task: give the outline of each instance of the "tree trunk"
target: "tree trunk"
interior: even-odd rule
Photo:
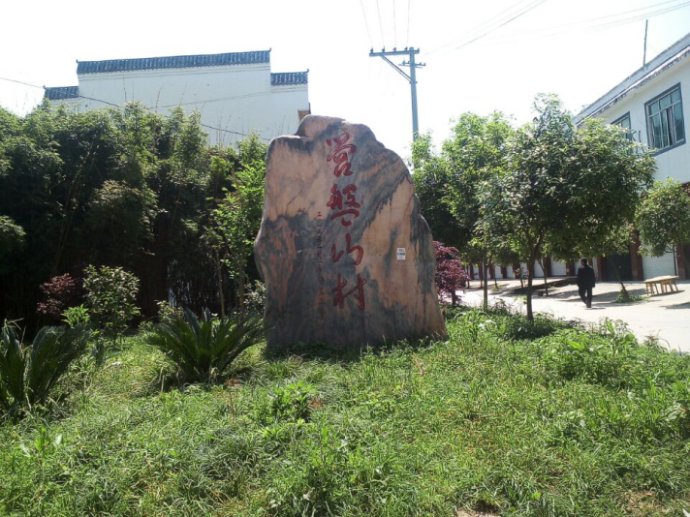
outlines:
[[[488,310],[488,292],[487,263],[487,259],[485,254],[482,261],[483,263],[482,265],[484,281],[483,284],[483,306],[484,310]]]
[[[224,319],[226,315],[225,300],[224,294],[223,277],[222,266],[219,255],[217,249],[213,248],[213,252],[214,264],[216,268],[216,273],[218,277],[218,293],[220,305],[220,314],[222,319]]]
[[[617,265],[614,269],[617,279],[621,286],[622,294],[625,299],[629,299],[629,295],[625,286],[623,282],[621,273],[620,272],[620,267]]]
[[[534,320],[532,304],[533,288],[534,269],[534,265],[535,259],[531,256],[527,264],[527,271],[528,275],[527,282],[526,307],[527,317],[528,321],[533,322]]]
[[[544,268],[544,263],[543,259],[539,259],[539,264],[542,269],[543,273],[544,281],[544,296],[548,296],[548,285],[547,272],[545,266]]]

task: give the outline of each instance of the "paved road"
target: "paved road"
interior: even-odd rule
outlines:
[[[601,322],[605,318],[624,321],[641,341],[650,336],[658,338],[660,343],[670,349],[690,352],[690,281],[678,281],[680,292],[676,293],[647,297],[643,282],[624,282],[630,294],[644,296],[643,301],[629,304],[614,303],[621,284],[610,282],[596,283],[592,308],[588,310],[580,299],[575,285],[549,289],[549,296],[533,296],[533,311],[548,314],[558,318],[595,323]],[[491,294],[490,299],[500,298],[524,314],[524,297],[510,294],[510,288],[520,283],[515,281],[499,281],[499,286],[504,287],[496,294]],[[482,295],[480,288],[467,289],[463,295],[463,302],[470,305],[481,305]]]

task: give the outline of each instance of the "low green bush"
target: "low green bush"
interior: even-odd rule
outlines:
[[[218,320],[213,319],[209,311],[204,311],[200,320],[191,310],[185,310],[182,316],[171,315],[168,319],[162,321],[148,337],[148,342],[160,350],[177,366],[179,380],[188,383],[215,383],[222,379],[227,370],[240,353],[251,346],[261,342],[263,338],[263,320],[254,316],[234,315]]]
[[[25,411],[31,411],[36,405],[44,403],[48,398],[54,386],[72,363],[82,355],[86,348],[89,333],[81,327],[67,329],[59,327],[41,327],[30,346],[25,346],[22,342],[20,329],[16,324],[6,321],[0,331],[0,409],[15,415]]]

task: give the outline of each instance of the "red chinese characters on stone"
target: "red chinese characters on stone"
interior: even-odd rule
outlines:
[[[368,281],[359,274],[357,276],[357,283],[353,288],[348,291],[344,291],[344,289],[347,285],[347,281],[339,274],[338,274],[336,287],[331,290],[335,293],[333,305],[343,309],[344,305],[344,299],[355,293],[355,297],[359,309],[364,311],[365,307],[364,291],[363,288]]]
[[[346,186],[341,192],[335,183],[331,189],[331,195],[327,205],[329,208],[338,211],[329,218],[334,219],[341,217],[341,224],[346,227],[352,224],[351,220],[344,217],[350,215],[354,218],[359,217],[359,209],[361,206],[357,201],[354,195],[357,189],[356,185],[352,184]]]
[[[342,257],[345,253],[350,254],[355,254],[354,257],[355,265],[359,265],[361,262],[364,254],[364,250],[362,246],[356,245],[352,246],[352,238],[350,233],[346,233],[346,249],[344,250],[338,251],[335,244],[332,245],[331,250],[331,258],[333,263],[337,263]]]
[[[353,183],[347,184],[341,190],[336,182],[330,190],[330,196],[326,205],[331,209],[330,220],[339,219],[342,227],[350,227],[355,219],[359,217],[361,205],[355,195],[358,187]],[[338,137],[326,140],[327,147],[331,148],[327,156],[327,161],[335,164],[333,175],[338,178],[342,176],[349,176],[353,175],[351,161],[358,148],[350,142],[351,135],[344,130]],[[334,306],[343,309],[346,297],[353,296],[357,303],[357,307],[361,310],[365,310],[364,286],[368,281],[357,273],[355,285],[348,290],[348,281],[338,272],[336,286],[331,290],[334,294],[333,301]],[[364,255],[364,249],[361,245],[353,244],[351,235],[348,231],[345,235],[345,250],[341,249],[334,243],[331,248],[331,257],[332,263],[338,263],[345,254],[352,255],[355,267],[361,263]]]
[[[340,177],[341,175],[348,176],[352,175],[351,158],[355,153],[357,148],[354,144],[349,144],[347,143],[350,138],[350,134],[344,131],[341,135],[333,139],[326,140],[327,145],[330,147],[336,146],[327,154],[327,161],[336,163],[333,173],[336,177]]]

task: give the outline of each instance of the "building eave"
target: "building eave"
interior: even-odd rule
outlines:
[[[686,59],[690,53],[690,33],[689,33],[655,57],[648,63],[636,71],[602,96],[579,112],[575,117],[575,122],[579,124],[586,119],[600,114],[634,91],[638,89],[664,72]]]
[[[188,55],[110,60],[98,61],[78,61],[77,75],[154,70],[212,67],[246,65],[270,63],[270,49],[267,50],[214,54]]]

